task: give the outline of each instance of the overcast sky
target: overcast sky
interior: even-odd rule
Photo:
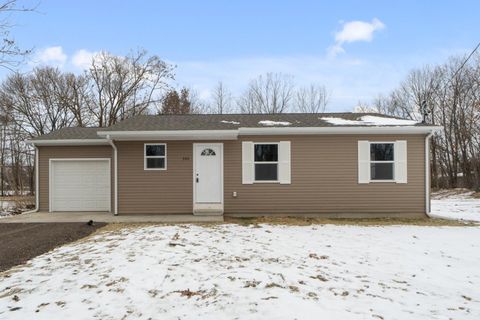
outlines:
[[[410,69],[444,61],[451,55],[467,53],[480,41],[480,1],[344,1],[273,1],[116,1],[87,1],[41,0],[37,13],[23,13],[14,17],[16,23],[13,34],[23,48],[33,47],[35,51],[24,69],[41,64],[53,65],[69,71],[81,72],[95,52],[106,50],[118,55],[126,54],[131,49],[143,48],[178,66],[176,70],[177,82],[195,89],[201,97],[208,99],[212,89],[218,81],[223,81],[234,94],[240,94],[250,79],[265,72],[279,72],[291,74],[299,85],[313,83],[324,84],[332,94],[328,111],[351,111],[358,101],[367,102],[379,94],[386,93],[397,85]],[[28,6],[39,1],[19,1]]]

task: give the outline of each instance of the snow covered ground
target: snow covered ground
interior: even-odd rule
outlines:
[[[480,319],[480,227],[375,226],[371,227],[325,225],[297,226],[274,225],[246,226],[225,224],[214,226],[148,226],[127,228],[101,233],[86,240],[61,247],[33,260],[27,265],[0,276],[0,319],[275,319]]]
[[[431,209],[431,215],[435,217],[458,220],[464,220],[480,222],[480,198],[475,198],[473,191],[458,189],[452,190],[443,190],[432,194]]]

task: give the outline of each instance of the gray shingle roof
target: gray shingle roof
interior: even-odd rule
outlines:
[[[226,130],[237,129],[241,127],[245,128],[268,127],[285,127],[285,124],[277,123],[279,124],[272,123],[266,124],[262,121],[284,122],[288,122],[288,127],[327,127],[338,126],[321,119],[326,117],[339,118],[347,120],[357,120],[364,116],[377,116],[385,118],[395,118],[379,114],[371,113],[323,113],[319,114],[291,113],[286,113],[282,114],[201,114],[179,115],[143,115],[125,120],[101,131],[140,131],[163,130]]]
[[[179,115],[142,115],[127,119],[107,128],[80,128],[78,127],[61,129],[34,139],[35,140],[74,139],[98,139],[97,131],[146,131],[169,130],[234,130],[240,128],[283,127],[320,127],[353,126],[357,125],[353,121],[361,120],[363,116],[371,116],[389,119],[400,119],[376,113],[326,113],[316,114],[294,113],[286,113],[282,114],[201,114]],[[333,118],[347,121],[343,123],[339,123],[324,120],[324,118]],[[415,124],[415,126],[422,126],[422,124]]]
[[[33,138],[32,140],[49,140],[70,139],[102,139],[96,134],[99,130],[105,128],[93,127],[66,127],[68,128],[63,128],[41,136]]]

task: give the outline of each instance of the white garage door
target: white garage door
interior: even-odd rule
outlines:
[[[110,163],[108,159],[70,160],[55,160],[51,159],[51,179],[50,183],[51,199],[51,211],[110,211],[111,198],[110,189]]]

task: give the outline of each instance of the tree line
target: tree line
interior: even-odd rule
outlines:
[[[431,174],[432,188],[450,188],[465,187],[480,190],[480,55],[476,54],[468,60],[466,56],[453,56],[444,63],[436,65],[429,65],[411,71],[396,89],[386,95],[377,97],[370,105],[361,105],[360,110],[378,112],[421,121],[425,115],[425,123],[442,126],[444,130],[440,133],[435,134],[431,143]]]
[[[325,86],[313,84],[305,87],[296,86],[291,76],[277,73],[268,73],[252,79],[241,94],[235,98],[222,81],[214,88],[210,101],[201,100],[195,91],[185,87],[178,89],[174,88],[174,66],[170,65],[155,55],[149,56],[146,51],[138,51],[122,57],[104,52],[93,57],[90,68],[80,74],[69,73],[47,66],[36,68],[26,74],[12,73],[0,83],[0,135],[1,195],[8,191],[23,193],[33,190],[33,176],[34,154],[32,149],[24,143],[26,139],[68,126],[88,126],[105,127],[132,116],[145,114],[232,113],[268,113],[298,112],[315,113],[326,111],[330,94]],[[432,138],[431,149],[432,163],[431,167],[432,187],[437,188],[463,187],[480,189],[480,58],[477,54],[466,65],[464,56],[452,57],[445,63],[412,70],[396,89],[386,95],[380,96],[368,104],[359,103],[358,112],[377,112],[422,121],[424,116],[427,123],[443,126],[444,130]]]
[[[36,8],[19,6],[16,0],[0,1],[0,35],[3,41],[0,47],[0,66],[12,71],[0,84],[0,197],[9,192],[20,194],[33,192],[33,181],[34,152],[31,147],[25,144],[25,140],[69,126],[87,126],[106,127],[138,114],[241,113],[268,113],[299,112],[312,113],[325,112],[331,95],[325,86],[317,84],[300,87],[296,85],[292,76],[279,73],[269,73],[258,76],[250,81],[243,92],[235,97],[222,81],[216,85],[209,100],[205,101],[191,88],[174,88],[174,67],[158,57],[142,50],[123,56],[117,56],[107,52],[101,52],[93,57],[89,68],[79,75],[43,65],[23,74],[15,71],[31,53],[31,49],[22,49],[11,35],[13,23],[9,21],[14,13],[34,12]],[[360,103],[356,111],[373,111],[421,121],[425,115],[425,122],[443,126],[444,131],[434,136],[431,145],[432,163],[431,167],[432,187],[437,188],[465,187],[480,190],[480,90],[480,55],[476,54],[467,64],[464,56],[452,57],[442,64],[425,66],[411,71],[398,87],[387,95],[380,96],[367,104]]]
[[[297,88],[291,76],[272,73],[261,75],[251,81],[243,94],[236,99],[221,81],[215,88],[210,101],[200,100],[195,90],[184,87],[177,90],[174,86],[174,67],[155,55],[149,55],[144,49],[124,56],[117,56],[104,51],[94,56],[89,67],[82,73],[76,74],[48,66],[37,67],[26,73],[11,72],[0,84],[0,195],[4,195],[8,192],[25,193],[33,189],[33,175],[34,153],[31,147],[25,144],[25,140],[66,127],[78,126],[83,127],[107,127],[127,118],[142,114],[229,113],[233,112],[252,113],[280,113],[293,110],[304,112],[320,112],[325,110],[329,96],[325,87],[318,85]]]

